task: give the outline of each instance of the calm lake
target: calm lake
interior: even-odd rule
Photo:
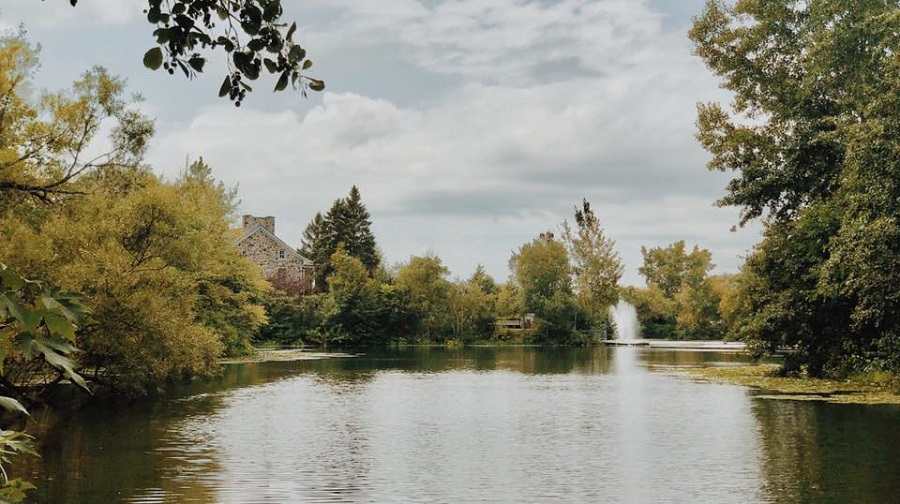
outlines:
[[[157,503],[431,502],[788,503],[900,503],[900,407],[858,406],[767,399],[747,388],[698,382],[676,371],[680,365],[738,365],[746,359],[733,353],[600,347],[587,349],[481,348],[458,349],[417,348],[326,360],[226,365],[221,380],[180,389],[176,394],[120,408],[52,415],[36,413],[36,421],[44,426],[40,460],[18,462],[19,473],[38,486],[29,501],[52,503]]]

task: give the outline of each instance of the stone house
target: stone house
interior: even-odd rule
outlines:
[[[297,250],[286,243],[275,235],[275,218],[271,216],[260,217],[249,215],[242,215],[242,234],[234,243],[240,250],[242,255],[258,265],[262,270],[265,278],[271,282],[276,288],[292,294],[307,292],[311,291],[314,274],[313,262],[300,254]]]

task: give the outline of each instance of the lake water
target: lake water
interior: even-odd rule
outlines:
[[[900,409],[888,406],[855,406],[767,399],[744,387],[697,382],[677,371],[678,366],[741,364],[745,359],[732,353],[598,347],[590,349],[481,348],[459,349],[419,348],[328,360],[227,365],[220,380],[184,388],[173,395],[119,408],[35,415],[42,428],[41,460],[17,464],[19,472],[38,486],[29,501],[53,503],[128,503],[457,502],[762,503],[900,503]]]

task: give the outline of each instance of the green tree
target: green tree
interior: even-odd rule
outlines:
[[[497,299],[496,294],[496,286],[493,280],[484,270],[483,266],[479,265],[467,281],[452,283],[448,297],[448,302],[450,313],[450,322],[453,335],[459,339],[465,339],[486,338],[492,336],[494,321],[495,323],[494,312]]]
[[[203,260],[194,278],[199,296],[197,303],[197,321],[216,332],[225,347],[225,353],[232,356],[250,354],[253,350],[250,342],[266,318],[264,309],[261,304],[264,293],[269,289],[252,268],[248,268],[246,261],[226,245],[230,234],[229,223],[233,221],[237,210],[237,190],[227,188],[212,176],[212,168],[200,158],[189,165],[175,185],[181,193],[190,203],[189,207],[192,213],[191,232],[203,232],[194,245],[201,249],[199,253]]]
[[[586,317],[579,311],[572,292],[571,273],[568,256],[565,246],[555,239],[552,233],[547,232],[542,234],[530,243],[522,245],[510,260],[510,268],[521,292],[525,311],[537,314],[538,322],[536,338],[538,342],[550,344],[568,344],[574,341],[574,330],[586,322]]]
[[[582,208],[575,208],[575,217],[576,229],[572,229],[567,221],[563,222],[563,241],[567,247],[571,265],[574,289],[580,307],[589,317],[592,324],[597,327],[604,327],[608,324],[609,307],[615,304],[618,298],[618,283],[624,271],[624,267],[618,253],[615,249],[615,242],[605,235],[599,221],[587,200],[583,200]]]
[[[0,242],[0,254],[26,270],[52,280],[65,288],[82,293],[95,312],[95,322],[81,329],[78,345],[85,351],[78,357],[86,369],[85,374],[99,384],[123,392],[141,392],[187,376],[217,372],[217,360],[225,351],[241,352],[264,317],[261,308],[253,301],[264,284],[259,272],[243,258],[231,242],[225,210],[216,204],[216,191],[192,181],[169,184],[147,173],[138,177],[137,185],[124,193],[119,193],[118,185],[106,178],[86,187],[87,194],[50,209],[36,226],[23,225],[18,218],[0,219],[0,234],[9,239]]]
[[[727,7],[723,2],[709,2],[690,32],[696,52],[736,96],[731,111],[718,104],[699,105],[698,140],[713,155],[709,168],[737,173],[720,205],[738,205],[742,210],[741,223],[764,216],[764,238],[747,260],[743,292],[750,307],[737,323],[750,344],[763,354],[783,346],[795,347],[795,365],[805,365],[810,375],[843,374],[871,366],[900,370],[900,299],[896,294],[900,279],[900,155],[900,50],[900,10],[895,2],[760,2],[744,0]]]
[[[0,103],[0,201],[0,256],[30,276],[44,278],[65,289],[81,293],[94,310],[96,319],[78,332],[79,360],[94,383],[136,393],[191,374],[215,372],[217,360],[224,351],[245,352],[250,337],[264,316],[254,299],[263,282],[232,244],[229,229],[234,194],[213,181],[203,162],[194,163],[176,182],[166,182],[150,174],[140,157],[153,126],[122,99],[123,84],[100,69],[91,70],[69,92],[45,93],[36,106],[24,97],[34,59],[22,38],[10,38],[0,45],[0,56],[12,65],[0,67],[0,85],[5,97]],[[111,118],[113,124],[111,149],[97,158],[87,158],[85,148]]]
[[[122,98],[123,83],[99,67],[88,72],[69,90],[53,93],[44,91],[36,102],[28,99],[32,75],[38,63],[35,53],[22,34],[0,37],[0,211],[24,202],[51,203],[85,192],[78,185],[79,178],[88,173],[111,172],[136,166],[153,131],[152,121],[140,115],[133,106]],[[87,157],[84,150],[97,136],[103,125],[112,127],[110,148]]]
[[[328,278],[329,292],[338,310],[331,321],[332,330],[336,334],[341,334],[343,342],[349,344],[373,343],[379,333],[376,300],[377,287],[369,276],[365,266],[360,259],[350,255],[341,243],[331,259],[332,271]]]
[[[330,258],[334,251],[329,252],[330,247],[326,241],[327,237],[326,235],[327,231],[325,219],[321,212],[317,212],[304,230],[301,239],[301,246],[299,250],[300,254],[310,259],[313,263],[315,267],[315,282],[317,290],[321,291],[324,287],[324,282],[327,272],[324,265],[330,264]]]
[[[448,296],[452,285],[447,278],[449,271],[438,257],[432,256],[419,257],[414,255],[409,261],[398,270],[395,286],[406,293],[410,308],[416,315],[415,335],[428,339],[443,339],[449,331],[448,308]]]
[[[518,286],[514,281],[510,280],[500,285],[497,291],[497,299],[495,312],[498,317],[509,318],[521,318],[526,312],[524,301],[521,291]]]
[[[487,273],[483,265],[478,263],[474,272],[467,281],[468,284],[473,285],[477,285],[480,290],[485,293],[495,295],[499,289],[493,277]]]
[[[266,313],[266,321],[259,326],[252,339],[253,344],[264,344],[273,343],[284,346],[302,346],[306,342],[308,331],[318,329],[321,324],[307,316],[307,311],[303,310],[303,297],[276,292],[262,296],[261,301]]]
[[[647,285],[657,285],[665,296],[672,298],[680,291],[685,283],[695,284],[701,281],[713,268],[710,252],[695,245],[691,253],[686,253],[685,242],[681,240],[666,247],[656,247],[649,249],[642,246],[643,265],[637,270],[645,278]]]
[[[370,214],[361,200],[361,196],[358,189],[354,184],[345,200],[346,228],[340,237],[340,241],[344,244],[349,255],[360,260],[368,272],[372,272],[380,263],[375,237],[371,230]]]
[[[673,339],[677,338],[676,327],[677,305],[675,299],[667,297],[656,283],[643,288],[639,288],[631,286],[623,288],[620,293],[623,299],[635,306],[641,328],[641,333],[644,338],[652,339],[656,338],[665,339]]]
[[[371,230],[371,223],[368,212],[357,188],[353,185],[347,197],[336,199],[326,214],[317,213],[304,231],[302,239],[301,253],[312,260],[315,265],[315,282],[319,291],[327,291],[329,276],[332,272],[331,258],[340,245],[343,245],[345,252],[361,261],[371,275],[380,263],[375,238]]]
[[[714,282],[709,275],[714,266],[710,252],[695,245],[689,254],[683,240],[665,247],[641,248],[644,261],[638,271],[646,278],[647,290],[633,289],[629,291],[629,301],[636,306],[647,337],[674,337],[682,339],[717,339],[725,335],[719,310],[721,298]]]

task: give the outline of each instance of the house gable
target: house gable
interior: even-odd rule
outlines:
[[[313,276],[313,262],[300,254],[292,247],[279,238],[274,233],[274,217],[258,218],[244,215],[243,223],[250,224],[234,242],[241,252],[243,256],[260,267],[265,277],[278,288],[290,292],[300,292],[310,289]]]
[[[276,254],[280,251],[284,252],[284,257],[279,258],[283,260],[290,259],[298,260],[305,266],[313,267],[312,261],[302,255],[293,248],[263,226],[255,223],[251,228],[245,231],[234,243],[243,251],[250,249],[259,249],[259,257],[256,250],[251,254],[262,259],[261,255],[266,251],[270,251]],[[250,254],[245,253],[245,256],[250,256]]]

